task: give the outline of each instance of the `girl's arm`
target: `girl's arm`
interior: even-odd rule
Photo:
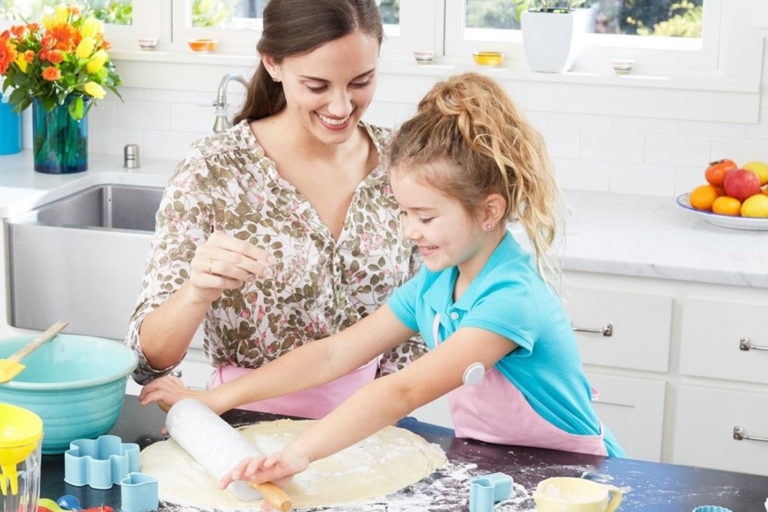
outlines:
[[[414,335],[414,331],[405,326],[386,305],[377,311],[337,334],[321,340],[314,341],[291,351],[266,365],[208,391],[194,392],[179,385],[177,380],[170,378],[157,379],[143,388],[139,397],[141,403],[146,404],[156,401],[171,405],[180,399],[189,396],[195,396],[219,414],[243,404],[292,393],[327,382],[347,374],[386,351]]]
[[[415,361],[400,372],[378,379],[361,389],[323,419],[315,424],[280,453],[246,460],[236,467],[222,482],[223,487],[235,479],[245,479],[259,483],[269,481],[281,483],[291,476],[304,470],[311,462],[326,457],[359,441],[395,422],[415,409],[445,394],[461,385],[464,371],[471,363],[479,362],[488,368],[518,346],[506,338],[481,328],[461,328],[435,349]]]

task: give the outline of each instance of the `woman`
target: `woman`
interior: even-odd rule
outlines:
[[[397,236],[398,207],[392,196],[381,157],[390,133],[361,121],[374,93],[378,55],[383,33],[380,17],[374,0],[271,0],[265,9],[263,35],[258,45],[261,61],[250,84],[246,102],[232,129],[197,141],[176,169],[158,210],[156,235],[136,309],[131,320],[126,342],[140,354],[140,364],[133,377],[142,385],[168,373],[181,361],[201,321],[204,329],[204,350],[216,370],[209,385],[217,386],[262,365],[299,346],[335,333],[371,313],[416,270],[412,250]],[[423,346],[414,340],[335,381],[299,393],[242,406],[254,410],[316,418],[324,415],[379,373],[390,373],[420,354]]]

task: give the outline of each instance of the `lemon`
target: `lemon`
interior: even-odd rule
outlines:
[[[746,169],[751,171],[757,175],[761,186],[768,183],[768,164],[758,161],[752,161],[743,165],[742,168]]]
[[[756,194],[746,199],[743,203],[741,209],[741,216],[746,217],[753,217],[768,218],[768,196],[761,194]]]

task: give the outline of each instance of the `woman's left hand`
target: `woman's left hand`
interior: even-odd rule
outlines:
[[[185,398],[197,398],[204,402],[205,391],[191,390],[177,377],[169,375],[157,379],[144,386],[139,395],[139,400],[142,406],[155,402],[166,411],[177,402]]]

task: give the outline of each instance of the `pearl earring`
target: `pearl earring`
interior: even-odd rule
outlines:
[[[280,79],[275,75],[271,75],[271,77],[273,81],[274,82],[280,83]]]

